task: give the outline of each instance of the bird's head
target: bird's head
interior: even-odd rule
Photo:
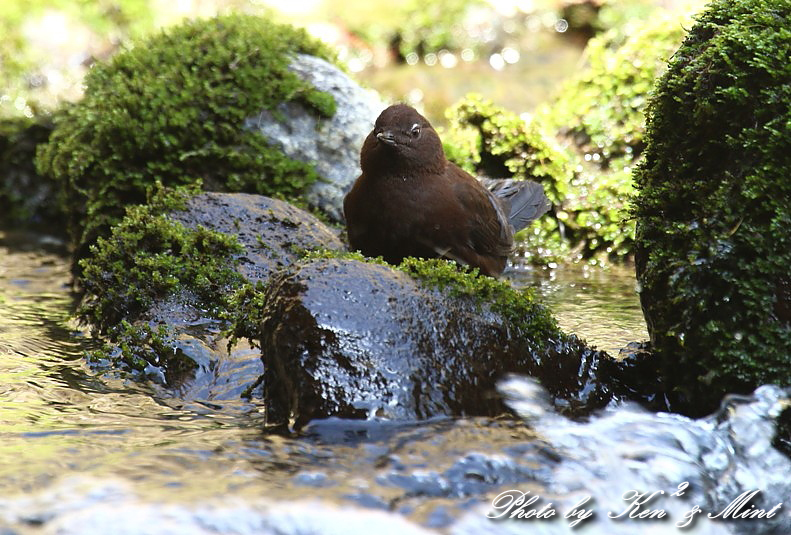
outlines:
[[[407,172],[411,170],[440,171],[445,167],[446,162],[440,138],[427,119],[410,106],[403,104],[399,104],[388,107],[377,118],[374,128],[365,140],[361,153],[361,165],[363,172],[379,172],[389,170],[396,172]]]

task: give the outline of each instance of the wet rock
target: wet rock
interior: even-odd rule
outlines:
[[[238,256],[237,270],[250,282],[266,281],[274,272],[296,261],[301,251],[319,248],[340,250],[344,247],[336,233],[310,214],[286,202],[254,194],[202,193],[189,198],[185,210],[172,213],[171,217],[191,230],[200,226],[235,236],[245,251]],[[184,399],[224,400],[237,399],[255,385],[263,370],[259,351],[247,349],[242,343],[228,350],[227,340],[221,336],[223,323],[207,316],[204,309],[189,305],[193,302],[189,288],[184,288],[182,294],[157,303],[144,314],[147,323],[167,326],[170,331],[169,339],[173,352],[162,372],[161,383]]]
[[[185,210],[172,213],[171,217],[190,229],[195,229],[198,225],[236,237],[245,250],[239,257],[238,271],[250,282],[266,281],[272,273],[296,261],[302,251],[316,249],[344,250],[345,246],[335,232],[312,215],[284,201],[254,194],[202,193],[189,198]]]
[[[85,271],[84,283],[88,293],[82,308],[83,316],[100,326],[119,350],[102,361],[104,365],[116,369],[130,368],[166,390],[166,394],[188,399],[221,400],[237,399],[256,384],[263,370],[259,352],[246,349],[244,343],[229,349],[222,333],[230,295],[246,281],[253,283],[266,281],[273,273],[295,261],[304,249],[342,249],[343,245],[334,231],[306,212],[282,201],[251,194],[202,193],[186,198],[183,209],[168,212],[166,218],[153,204],[132,213],[113,229],[111,239],[100,243],[90,266]],[[232,236],[242,249],[219,248],[211,244]],[[202,232],[198,240],[190,233]]]
[[[661,372],[661,361],[651,350],[650,342],[631,342],[619,351],[618,358],[611,363],[609,381],[614,394],[617,398],[639,402],[643,407],[656,411],[668,411],[669,407]]]
[[[333,416],[348,418],[384,417],[394,419],[422,419],[440,415],[499,415],[506,409],[494,391],[495,382],[507,372],[520,372],[538,377],[551,393],[555,406],[567,413],[578,413],[602,406],[611,398],[607,387],[597,382],[596,375],[603,354],[590,349],[574,337],[561,333],[551,319],[541,305],[531,304],[518,311],[521,324],[489,303],[476,300],[475,295],[460,295],[451,287],[441,290],[390,267],[348,259],[319,259],[293,265],[273,278],[266,294],[258,335],[265,367],[265,396],[270,424],[294,423],[298,427],[312,419]]]
[[[257,116],[247,120],[246,125],[257,130],[273,145],[283,151],[288,158],[313,165],[322,179],[309,188],[304,197],[310,204],[319,208],[338,222],[343,221],[342,205],[344,196],[360,173],[359,154],[363,141],[370,131],[377,116],[385,106],[373,93],[366,91],[339,69],[321,58],[298,53],[290,65],[289,69],[318,90],[332,95],[337,105],[336,112],[330,119],[320,118],[299,101],[288,101],[279,105],[273,113],[265,109]]]

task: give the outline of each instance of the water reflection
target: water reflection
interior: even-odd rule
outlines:
[[[506,275],[518,286],[534,287],[556,316],[563,331],[576,334],[590,344],[615,356],[627,343],[648,340],[648,335],[639,302],[633,266],[611,266],[606,269],[579,264],[573,264],[551,269],[521,267],[510,270]]]
[[[714,419],[695,421],[668,415],[653,415],[632,407],[613,408],[585,423],[570,422],[552,412],[543,393],[520,379],[507,384],[510,402],[523,417],[438,419],[426,422],[313,421],[298,438],[266,434],[260,405],[239,400],[205,401],[163,396],[154,386],[97,376],[84,365],[83,352],[93,347],[68,321],[72,304],[67,259],[58,254],[0,246],[0,534],[95,534],[112,532],[121,521],[128,533],[370,533],[374,524],[378,533],[429,533],[420,526],[458,533],[502,533],[505,526],[484,518],[488,502],[506,488],[540,493],[560,505],[585,493],[617,501],[625,488],[616,485],[619,475],[646,486],[675,488],[678,478],[705,481],[720,479],[705,499],[719,505],[740,492],[739,482],[727,475],[734,472],[769,482],[780,495],[788,461],[767,446],[758,455],[743,453],[744,445],[769,444],[772,428],[770,400],[746,397]],[[608,350],[641,338],[644,333],[630,270],[567,268],[550,271],[513,270],[510,275],[515,284],[532,285],[547,299],[566,330],[579,333]],[[561,523],[519,523],[508,527],[507,533],[569,533]],[[625,521],[594,533],[634,533],[635,525]],[[742,524],[737,533],[764,533],[761,523]],[[721,525],[701,523],[704,533],[731,533]],[[791,516],[779,518],[781,529],[791,526]],[[624,457],[612,465],[613,451]],[[704,499],[702,484],[694,495]]]

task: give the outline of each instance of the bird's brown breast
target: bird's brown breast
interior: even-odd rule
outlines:
[[[428,258],[443,257],[478,268],[485,274],[495,276],[503,271],[513,243],[513,229],[508,214],[516,214],[519,220],[532,220],[533,211],[523,209],[535,200],[538,216],[547,210],[542,204],[546,200],[540,187],[524,196],[519,195],[520,187],[508,187],[509,199],[506,207],[474,177],[446,160],[439,137],[426,119],[411,107],[404,105],[394,105],[383,111],[363,145],[361,152],[361,174],[344,200],[344,210],[349,240],[352,247],[369,256],[381,256],[390,263],[397,263],[407,256]]]
[[[452,164],[448,164],[443,173],[417,173],[410,176],[362,175],[347,196],[344,204],[350,245],[369,256],[381,256],[389,262],[398,263],[405,257],[412,256],[427,258],[444,257],[481,269],[485,274],[496,275],[503,271],[512,240],[512,234],[498,215],[490,195],[474,178]]]

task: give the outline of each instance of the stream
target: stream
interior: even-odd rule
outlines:
[[[254,402],[189,399],[164,396],[152,386],[96,373],[85,364],[84,353],[95,346],[73,323],[68,260],[59,241],[42,235],[8,232],[0,235],[0,535],[132,533],[163,534],[454,533],[791,533],[791,516],[780,506],[771,517],[732,521],[702,518],[683,529],[675,527],[694,506],[716,514],[747,489],[763,489],[753,501],[765,514],[791,490],[786,479],[791,463],[771,447],[774,417],[785,404],[787,392],[773,386],[728,401],[722,412],[702,420],[646,412],[632,405],[613,406],[585,422],[573,422],[553,413],[537,383],[514,376],[501,383],[501,391],[520,418],[444,418],[421,422],[315,421],[298,438],[265,434],[262,408]],[[570,267],[549,271],[524,269],[513,272],[513,284],[534,286],[558,317],[561,326],[614,355],[626,343],[647,337],[629,268],[593,269]],[[649,505],[666,512],[665,518],[634,518],[625,492],[665,492]],[[538,499],[518,516],[516,494]],[[498,514],[517,516],[511,520],[486,518]]]

